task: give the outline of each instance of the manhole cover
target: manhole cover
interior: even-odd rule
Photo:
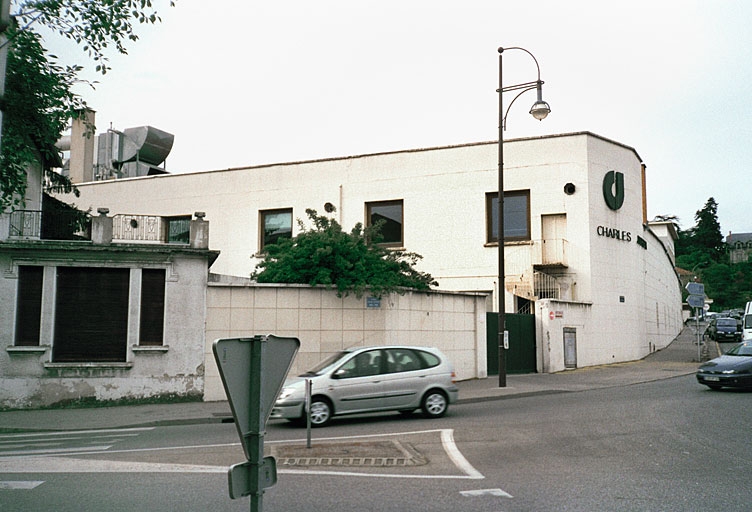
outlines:
[[[314,442],[310,448],[299,445],[270,445],[270,452],[277,460],[277,465],[296,466],[312,466],[316,465],[331,466],[416,466],[428,464],[428,460],[409,444],[396,441],[372,441],[366,442],[331,443]]]

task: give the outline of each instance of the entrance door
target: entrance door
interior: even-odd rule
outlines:
[[[565,368],[577,368],[576,338],[576,328],[564,328],[563,332],[564,342],[564,362]]]
[[[541,215],[542,243],[542,264],[546,265],[555,264],[561,264],[563,261],[563,240],[565,240],[567,235],[567,229],[566,214]]]

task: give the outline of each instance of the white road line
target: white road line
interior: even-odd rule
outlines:
[[[216,444],[206,445],[197,445],[166,447],[142,448],[117,450],[110,450],[105,453],[107,454],[133,453],[142,452],[148,452],[165,451],[178,450],[197,449],[242,446],[239,442],[235,443]],[[106,452],[94,450],[90,447],[84,449],[77,448],[70,450],[76,450],[64,455],[71,456],[102,454]],[[46,457],[45,452],[38,454],[32,454],[27,458],[42,458]],[[17,455],[27,454],[30,452],[22,452]],[[0,460],[2,460],[2,453],[0,453]],[[50,455],[57,455],[51,452]]]
[[[130,437],[137,437],[141,434],[135,433],[130,434],[115,434],[96,436],[80,436],[68,437],[52,438],[51,441],[89,440],[94,439],[116,439]],[[48,438],[36,440],[27,438],[16,438],[9,440],[4,440],[0,441],[0,445],[12,445],[24,442],[30,445],[32,444],[41,445],[43,443],[51,440]]]
[[[141,432],[154,430],[155,427],[139,427],[137,428],[109,429],[81,430],[77,431],[65,431],[43,432],[28,433],[6,434],[0,434],[0,439],[10,439],[34,437],[45,437],[54,436],[65,437],[73,435],[80,435],[84,434],[88,435],[92,435],[108,433],[116,433]]]
[[[32,450],[15,450],[0,452],[0,458],[23,456],[55,455],[68,454],[73,454],[81,451],[80,446],[75,448],[46,449]],[[98,453],[110,449],[113,445],[106,445],[102,446],[95,446],[87,447],[86,450],[90,453]]]
[[[0,460],[0,474],[17,474],[21,473],[32,474],[59,473],[228,473],[229,466],[216,466],[183,464],[151,463],[120,461],[89,460],[58,457],[44,457],[42,458],[24,458]]]
[[[513,496],[498,488],[494,489],[486,489],[466,491],[460,491],[460,495],[468,497],[483,496],[495,496],[502,497],[513,498]]]
[[[44,483],[44,481],[0,481],[0,490],[30,490],[35,488]]]
[[[452,429],[441,430],[443,431],[441,437],[444,448],[450,458],[459,469],[472,478],[481,479],[485,477],[473,467],[461,453],[454,442]]]

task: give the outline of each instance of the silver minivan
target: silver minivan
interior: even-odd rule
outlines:
[[[453,368],[445,356],[436,348],[411,346],[381,346],[349,349],[337,352],[304,374],[286,381],[271,413],[270,418],[282,418],[305,424],[305,383],[309,378],[311,382],[311,423],[315,428],[327,425],[335,415],[340,415],[387,411],[397,411],[408,414],[420,408],[426,417],[435,418],[443,416],[451,403],[457,402],[458,394]]]

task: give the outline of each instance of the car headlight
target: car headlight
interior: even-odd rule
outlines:
[[[283,388],[277,400],[280,401],[286,400],[288,398],[294,393],[295,389],[290,387],[288,388]]]

